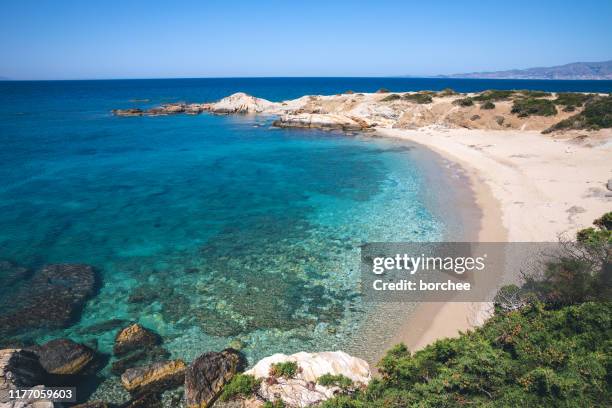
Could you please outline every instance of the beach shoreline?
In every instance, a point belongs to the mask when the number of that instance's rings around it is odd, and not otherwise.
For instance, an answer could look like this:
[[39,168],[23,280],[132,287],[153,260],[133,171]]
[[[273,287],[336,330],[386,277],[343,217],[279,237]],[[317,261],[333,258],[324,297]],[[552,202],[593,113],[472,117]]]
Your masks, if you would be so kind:
[[[409,141],[430,150],[462,168],[469,183],[456,188],[467,188],[472,192],[474,203],[482,212],[476,234],[467,232],[465,238],[473,237],[480,242],[556,242],[561,236],[570,237],[579,229],[588,227],[593,220],[612,207],[612,200],[601,187],[612,174],[612,169],[606,162],[606,157],[612,157],[612,146],[583,146],[572,144],[572,139],[559,140],[535,132],[515,131],[493,131],[423,128],[415,130],[379,128],[376,135]],[[393,336],[392,344],[404,342],[411,351],[419,350],[441,338],[452,337],[483,324],[492,309],[489,303],[446,302],[442,303],[421,303]],[[519,276],[504,276],[506,280],[517,281]],[[548,183],[543,182],[542,177],[549,177]]]

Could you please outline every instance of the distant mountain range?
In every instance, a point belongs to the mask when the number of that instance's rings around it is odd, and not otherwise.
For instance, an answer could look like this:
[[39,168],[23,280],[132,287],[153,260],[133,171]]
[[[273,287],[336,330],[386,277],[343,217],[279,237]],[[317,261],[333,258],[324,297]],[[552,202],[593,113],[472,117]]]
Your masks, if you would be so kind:
[[493,79],[546,79],[569,80],[612,80],[612,60],[601,62],[576,62],[558,66],[548,67],[540,67],[524,69],[516,69],[504,71],[486,72],[478,72],[447,75],[440,75],[437,77],[450,78],[470,78]]

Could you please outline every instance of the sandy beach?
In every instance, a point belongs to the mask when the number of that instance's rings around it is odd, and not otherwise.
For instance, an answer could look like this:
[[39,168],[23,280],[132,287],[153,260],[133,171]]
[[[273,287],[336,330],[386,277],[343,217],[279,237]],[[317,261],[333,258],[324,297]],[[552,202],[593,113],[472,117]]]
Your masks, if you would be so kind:
[[[481,210],[482,214],[478,237],[480,242],[537,242],[556,241],[559,236],[571,237],[577,230],[590,226],[593,220],[612,208],[612,198],[604,185],[612,175],[612,144],[608,136],[603,134],[596,142],[584,143],[572,136],[555,137],[532,131],[508,131],[422,128],[417,130],[395,129],[378,129],[378,135],[411,141],[423,145],[462,167],[468,175],[476,204]],[[398,332],[393,343],[403,341],[412,350],[417,350],[440,338],[455,336],[482,323],[490,306],[476,303],[427,303],[420,305]]]

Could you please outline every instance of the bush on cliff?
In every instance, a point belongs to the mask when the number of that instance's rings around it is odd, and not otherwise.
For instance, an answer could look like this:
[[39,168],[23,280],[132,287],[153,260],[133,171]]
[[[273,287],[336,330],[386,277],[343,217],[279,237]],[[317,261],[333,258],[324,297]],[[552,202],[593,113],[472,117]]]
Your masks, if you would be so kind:
[[495,108],[495,104],[493,102],[489,101],[488,101],[484,103],[480,106],[481,109],[486,110],[494,109]]
[[510,113],[516,114],[520,117],[526,117],[531,115],[540,116],[553,116],[557,114],[557,111],[553,102],[549,100],[530,97],[515,100]]
[[295,377],[298,372],[298,366],[296,362],[290,361],[286,361],[288,362],[283,362],[275,363],[271,365],[269,375],[275,378],[282,377],[288,379]]
[[427,93],[419,92],[421,93],[410,94],[408,93],[403,95],[403,99],[409,101],[414,102],[418,104],[427,104],[432,103],[433,100],[431,95]]
[[585,106],[583,111],[560,122],[545,130],[543,133],[547,133],[559,130],[575,129],[596,130],[612,127],[612,96],[604,96],[606,97],[597,96],[585,103]]

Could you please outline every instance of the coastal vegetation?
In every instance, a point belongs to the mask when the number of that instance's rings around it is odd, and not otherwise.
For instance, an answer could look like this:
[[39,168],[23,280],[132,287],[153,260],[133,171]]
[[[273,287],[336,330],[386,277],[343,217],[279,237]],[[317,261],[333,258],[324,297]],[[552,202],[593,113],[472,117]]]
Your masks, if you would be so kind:
[[474,100],[482,102],[487,101],[496,101],[507,100],[517,92],[513,90],[487,90],[473,97]]
[[283,362],[275,363],[271,365],[269,375],[275,378],[282,377],[288,379],[295,377],[298,372],[298,366],[296,362],[292,361]]
[[219,398],[222,401],[227,401],[241,397],[246,398],[254,394],[260,386],[261,381],[250,375],[241,373],[234,375],[231,380],[224,388]]
[[471,97],[467,97],[463,98],[457,99],[453,101],[453,104],[463,107],[467,107],[475,105],[474,104],[474,99]]
[[612,303],[610,297],[612,266],[611,237],[612,211],[595,220],[595,227],[579,231],[576,243],[567,244],[572,248],[545,266],[544,270],[526,275],[522,287],[504,288],[496,299],[495,314],[486,324],[457,338],[440,340],[413,354],[402,343],[389,350],[378,366],[381,377],[372,381],[369,386],[353,395],[342,395],[322,403],[325,408],[403,407],[445,407],[468,406],[505,407],[515,406],[528,407],[552,406],[567,407],[581,406],[606,407],[612,403],[610,384],[612,362],[610,352],[612,333]]
[[390,94],[381,99],[381,102],[388,102],[398,100],[402,99],[401,98],[401,96],[397,94]]
[[487,101],[481,105],[480,108],[486,110],[495,109],[495,105],[494,103],[490,101]]
[[427,104],[432,103],[433,100],[431,94],[423,92],[422,92],[412,94],[408,93],[404,94],[402,98],[405,100],[417,103],[418,104]]
[[553,116],[557,114],[557,110],[554,103],[547,99],[542,99],[530,96],[530,97],[515,99],[511,109],[511,113],[515,114],[519,117],[526,117],[531,115],[542,116]]
[[581,112],[561,121],[544,131],[543,133],[549,133],[553,131],[574,129],[597,130],[612,127],[612,96],[597,96],[585,101],[584,109]]
[[317,379],[317,383],[324,386],[334,386],[338,387],[343,390],[347,390],[353,386],[353,381],[349,378],[341,374],[335,375],[329,374],[325,374]]

